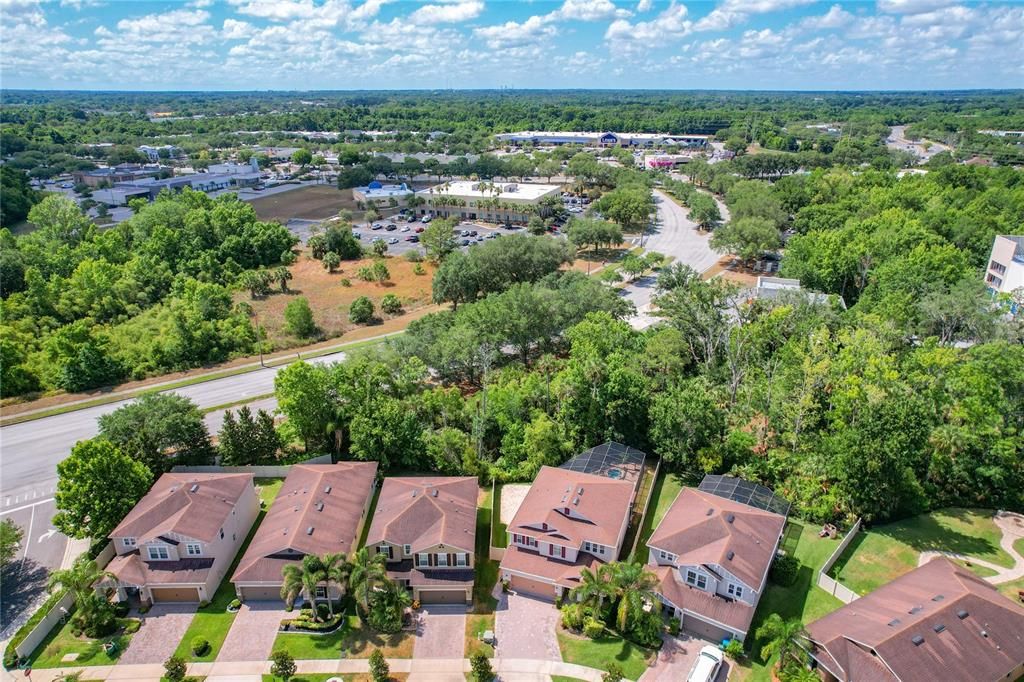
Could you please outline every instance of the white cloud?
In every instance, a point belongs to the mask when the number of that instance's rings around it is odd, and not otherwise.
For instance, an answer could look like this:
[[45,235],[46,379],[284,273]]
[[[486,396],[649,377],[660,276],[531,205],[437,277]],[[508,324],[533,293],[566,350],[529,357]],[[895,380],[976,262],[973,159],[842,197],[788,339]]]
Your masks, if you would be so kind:
[[879,11],[887,13],[900,14],[914,14],[931,11],[955,4],[956,0],[877,0],[877,7]]
[[274,21],[286,21],[311,17],[317,12],[312,0],[228,0],[230,4],[237,6],[238,13],[255,17],[267,19]]
[[636,10],[639,13],[644,13],[648,11],[652,8],[653,4],[653,0],[640,0],[637,5]]
[[428,4],[417,9],[409,17],[409,21],[418,25],[448,23],[461,23],[475,18],[480,15],[484,8],[483,0],[465,0],[452,4]]
[[673,0],[671,5],[650,21],[631,23],[623,19],[619,19],[611,23],[605,33],[605,39],[613,52],[621,54],[634,54],[663,47],[665,41],[683,38],[693,30],[693,23],[687,19],[688,11],[686,5],[678,4]]
[[245,39],[252,36],[255,31],[255,27],[248,22],[228,18],[224,20],[221,35],[222,39],[229,40]]
[[707,15],[696,22],[693,27],[695,31],[720,31],[728,29],[746,22],[750,14],[766,14],[812,3],[816,0],[725,0]]
[[631,15],[630,11],[616,7],[610,0],[566,0],[561,7],[548,15],[550,20],[580,21],[589,22],[613,18],[624,18]]
[[549,23],[546,17],[534,15],[522,22],[509,21],[504,24],[478,28],[474,30],[474,35],[484,40],[489,48],[493,50],[499,50],[511,47],[533,45],[558,34],[557,28]]
[[817,16],[807,17],[799,22],[799,28],[807,30],[819,30],[836,29],[844,27],[854,20],[854,16],[837,4],[832,6],[826,14]]

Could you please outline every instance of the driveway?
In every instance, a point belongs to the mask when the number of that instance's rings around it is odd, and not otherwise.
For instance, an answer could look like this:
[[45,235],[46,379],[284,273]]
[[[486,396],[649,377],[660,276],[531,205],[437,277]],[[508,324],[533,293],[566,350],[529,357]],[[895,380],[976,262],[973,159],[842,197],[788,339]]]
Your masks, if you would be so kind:
[[196,612],[196,606],[189,604],[155,604],[142,618],[142,624],[138,632],[134,635],[128,648],[119,658],[117,664],[145,664],[162,663],[174,653],[185,634]]
[[[713,643],[682,632],[677,637],[663,636],[664,644],[659,652],[656,661],[643,673],[638,682],[676,681],[686,679],[702,647]],[[726,682],[729,676],[730,668],[729,660],[725,659],[716,678],[716,682]]]
[[263,661],[269,658],[281,621],[288,616],[281,602],[272,601],[262,602],[253,602],[243,603],[230,629],[216,661]]
[[562,661],[556,634],[559,621],[559,614],[553,603],[544,601],[523,595],[501,593],[496,613],[495,635],[497,640],[496,657]]
[[429,658],[464,658],[464,652],[467,608],[463,605],[428,604],[423,606],[418,615],[419,619],[413,653],[414,659]]

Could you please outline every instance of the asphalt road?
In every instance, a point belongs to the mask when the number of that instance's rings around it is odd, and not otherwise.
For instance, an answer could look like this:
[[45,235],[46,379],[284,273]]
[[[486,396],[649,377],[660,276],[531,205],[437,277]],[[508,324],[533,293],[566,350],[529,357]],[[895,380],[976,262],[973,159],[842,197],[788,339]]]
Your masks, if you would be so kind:
[[[643,246],[645,251],[654,251],[673,258],[673,262],[680,262],[690,266],[700,273],[715,265],[721,256],[709,247],[710,235],[699,230],[694,222],[689,219],[688,212],[659,190],[654,190],[654,197],[657,209],[656,224],[645,238]],[[648,276],[639,279],[623,288],[623,296],[632,302],[638,311],[630,321],[635,328],[646,328],[658,320],[650,314],[651,300],[655,291],[656,277]]]

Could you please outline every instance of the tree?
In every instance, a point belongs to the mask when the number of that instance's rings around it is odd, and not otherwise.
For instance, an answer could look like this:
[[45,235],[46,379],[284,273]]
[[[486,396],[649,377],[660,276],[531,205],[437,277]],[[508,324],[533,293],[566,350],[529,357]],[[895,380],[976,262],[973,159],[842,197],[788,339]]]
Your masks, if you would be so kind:
[[530,234],[537,236],[544,235],[547,231],[547,227],[542,219],[539,216],[533,215],[528,219],[527,229]]
[[274,380],[275,392],[279,410],[288,418],[283,426],[302,439],[306,450],[311,452],[313,448],[327,445],[326,428],[333,416],[332,406],[336,400],[328,369],[321,365],[314,365],[303,362],[295,362],[278,371]]
[[76,538],[105,538],[147,492],[153,479],[151,471],[143,464],[125,455],[109,441],[103,438],[77,442],[69,456],[58,464],[58,481],[55,497],[57,512],[53,520],[54,526],[66,535]]
[[400,313],[402,310],[402,304],[400,299],[394,294],[387,294],[381,299],[380,306],[382,311],[387,314],[394,315]]
[[271,277],[266,271],[258,270],[250,270],[242,273],[239,278],[239,284],[245,289],[249,291],[252,298],[254,299],[265,296],[269,293],[270,289]]
[[771,185],[764,181],[752,180],[744,180],[733,185],[726,194],[726,203],[729,207],[732,222],[747,218],[760,218],[768,221],[777,228],[783,225],[788,217],[779,200],[774,196]]
[[341,257],[336,253],[332,251],[327,251],[322,258],[322,262],[325,269],[332,273],[341,264]]
[[655,591],[658,583],[655,575],[646,569],[642,564],[617,562],[612,565],[613,582],[619,601],[616,617],[618,629],[623,632],[629,631],[635,622],[642,618],[646,608],[654,612],[660,609],[661,602]]
[[350,321],[356,324],[365,324],[371,321],[374,315],[374,307],[372,302],[367,296],[360,296],[351,303],[349,309],[349,317]]
[[744,261],[748,262],[759,257],[765,252],[774,251],[781,247],[781,237],[779,231],[773,222],[765,218],[755,217],[746,217],[735,219],[714,231],[710,241],[711,247],[721,253],[730,253],[740,256]]
[[185,682],[187,675],[187,664],[184,658],[173,655],[164,662],[165,673],[163,677],[169,682]]
[[626,186],[617,188],[602,196],[594,205],[604,216],[621,226],[623,231],[630,232],[640,231],[647,226],[654,208],[653,200],[649,189],[641,186]]
[[242,406],[236,413],[230,410],[225,411],[224,423],[219,434],[217,447],[221,464],[228,466],[242,466],[274,462],[281,445],[280,437],[275,429],[273,416],[265,410],[259,410],[255,418],[248,406]]
[[613,662],[608,664],[606,670],[602,675],[602,682],[620,682],[624,676],[624,673],[622,669],[618,664]]
[[721,218],[720,210],[717,203],[713,197],[701,192],[694,192],[689,201],[690,212],[689,216],[701,229],[707,230],[714,226]]
[[382,652],[379,648],[375,648],[369,658],[370,671],[373,682],[387,682],[390,678],[390,668]]
[[[293,274],[289,268],[284,266],[280,266],[272,270],[270,274],[271,279],[279,283],[282,293],[288,293],[288,282],[293,279]],[[290,251],[287,251],[288,255],[292,255]]]
[[375,256],[379,257],[383,257],[387,253],[388,249],[388,244],[383,240],[379,240],[372,243],[372,250]]
[[317,334],[317,329],[308,300],[304,297],[298,297],[287,304],[284,311],[285,325],[285,331],[301,338],[307,338]]
[[297,668],[293,656],[286,650],[277,650],[271,655],[272,664],[270,672],[275,677],[279,678],[284,682],[288,682],[295,675]]
[[403,586],[390,579],[385,579],[374,590],[370,598],[370,609],[368,620],[371,626],[380,633],[394,633],[401,630],[404,610],[412,604],[412,598],[408,590]]
[[785,620],[777,613],[772,613],[761,626],[757,629],[756,634],[759,640],[765,641],[760,652],[762,660],[766,661],[777,654],[779,658],[777,666],[784,667],[787,661],[791,656],[798,659],[799,654],[802,650],[800,644],[802,640],[806,638],[806,632],[802,623],[797,619]]
[[362,547],[351,556],[349,576],[349,592],[364,613],[368,613],[370,606],[370,599],[376,587],[388,581],[385,555],[376,553],[371,555],[367,547]]
[[95,560],[91,559],[86,553],[76,559],[70,568],[53,571],[48,578],[47,589],[52,592],[59,588],[73,595],[76,612],[74,618],[81,628],[94,637],[107,634],[114,628],[114,619],[112,609],[107,599],[97,594],[94,588],[98,582],[106,580],[117,581],[116,576],[99,568]]
[[213,450],[204,421],[204,415],[192,401],[185,397],[170,393],[147,394],[109,414],[99,417],[100,434],[106,438],[125,454],[147,466],[154,475],[167,471],[174,463],[200,465],[213,462]]
[[341,552],[337,553],[325,553],[321,559],[321,564],[323,568],[323,576],[328,595],[328,603],[330,615],[333,619],[334,613],[333,603],[330,597],[330,589],[332,584],[337,584],[342,595],[347,590],[349,577],[351,570],[351,566],[345,553]]
[[373,281],[380,283],[387,282],[390,278],[390,273],[383,259],[376,259],[371,267],[370,272]]
[[709,366],[715,362],[728,338],[733,321],[730,311],[738,289],[735,285],[718,280],[704,282],[694,270],[684,264],[676,263],[662,270],[658,277],[657,288],[660,293],[654,299],[665,318],[683,334],[687,341],[694,361]]
[[302,559],[301,564],[287,564],[282,569],[282,576],[283,580],[280,592],[281,597],[288,606],[292,606],[300,595],[304,595],[312,607],[314,620],[320,621],[319,613],[317,609],[317,587],[327,580],[327,571],[319,556],[307,553]]
[[458,247],[453,232],[456,222],[450,219],[435,219],[428,225],[420,235],[420,242],[424,248],[428,259],[436,263],[443,261],[447,255]]
[[600,612],[606,599],[613,599],[616,595],[616,588],[614,581],[613,568],[608,564],[600,564],[595,571],[585,567],[580,570],[580,584],[572,589],[570,595],[571,599],[587,604],[596,608],[597,612]]
[[311,165],[313,158],[312,154],[308,149],[302,148],[294,152],[291,157],[291,161],[296,164],[302,166]]
[[0,522],[0,568],[6,567],[19,551],[23,537],[23,531],[12,519],[7,518]]
[[23,172],[6,164],[0,167],[0,225],[7,226],[13,225],[22,221],[28,216],[31,209],[40,199],[40,194],[30,187],[28,176]]
[[690,473],[707,469],[702,464],[708,449],[721,442],[726,430],[726,413],[720,408],[714,385],[702,377],[678,380],[665,391],[654,394],[650,407],[650,421],[649,436],[655,452],[663,457],[666,466],[678,471]]
[[471,673],[475,682],[491,682],[494,678],[494,672],[489,659],[482,651],[475,651],[471,657]]

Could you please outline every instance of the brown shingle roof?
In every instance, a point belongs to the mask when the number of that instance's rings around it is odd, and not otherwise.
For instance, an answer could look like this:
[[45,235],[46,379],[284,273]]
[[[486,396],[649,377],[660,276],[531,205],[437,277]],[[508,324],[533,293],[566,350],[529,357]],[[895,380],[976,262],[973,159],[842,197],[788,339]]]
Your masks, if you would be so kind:
[[[508,528],[509,532],[520,528],[540,538],[550,537],[557,544],[579,547],[587,540],[611,547],[617,546],[619,534],[628,515],[634,491],[634,483],[544,465],[538,474]],[[567,517],[561,511],[564,507],[583,516],[587,521]],[[547,523],[547,530],[540,530],[543,523]]]
[[282,566],[299,561],[304,555],[349,552],[355,549],[359,524],[373,491],[377,462],[341,462],[336,464],[312,465],[294,465],[255,535],[232,578],[232,582],[259,582],[280,583]]
[[676,565],[718,564],[755,590],[761,591],[763,578],[772,560],[776,545],[785,524],[785,517],[692,488],[683,488],[647,543],[651,547],[671,552],[677,556]]
[[584,552],[579,552],[574,563],[552,557],[544,556],[534,551],[527,550],[514,545],[507,548],[501,561],[499,570],[503,571],[508,570],[518,572],[526,575],[538,577],[570,589],[580,584],[580,571],[585,567],[594,570],[603,562]]
[[470,552],[475,551],[476,507],[479,488],[476,477],[389,477],[384,480],[367,538],[367,545],[388,542],[395,545],[411,545],[413,553],[440,544]]
[[253,475],[247,474],[164,473],[150,490],[111,533],[109,537],[135,537],[139,543],[164,535],[174,534],[204,542],[213,542],[244,491],[253,486]]
[[745,634],[749,629],[754,612],[754,608],[742,601],[729,599],[689,586],[678,580],[676,570],[668,566],[662,566],[651,569],[659,581],[658,593],[678,608],[684,609],[732,628]]
[[115,556],[105,569],[116,576],[119,582],[127,585],[152,587],[164,584],[194,584],[205,583],[214,562],[214,558],[186,558],[173,561],[146,561],[140,555],[139,550],[127,554]]
[[818,660],[841,680],[877,679],[887,682],[935,682],[939,680],[969,680],[982,682],[1002,679],[1024,660],[1024,609],[998,593],[995,589],[968,569],[960,567],[946,558],[939,557],[807,626]]

